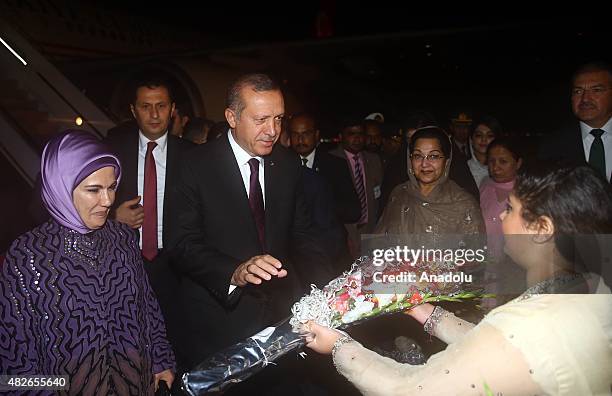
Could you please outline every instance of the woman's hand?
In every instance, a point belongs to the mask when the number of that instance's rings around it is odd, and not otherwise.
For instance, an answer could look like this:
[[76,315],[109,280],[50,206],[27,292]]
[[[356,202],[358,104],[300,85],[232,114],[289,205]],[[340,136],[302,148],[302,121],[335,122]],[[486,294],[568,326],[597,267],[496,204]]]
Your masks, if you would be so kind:
[[169,369],[168,369],[154,375],[155,391],[159,390],[158,389],[159,383],[160,380],[164,380],[166,383],[169,389],[171,388],[175,377],[174,378],[174,373]]
[[416,306],[404,312],[404,314],[412,317],[420,323],[424,324],[426,320],[430,317],[435,307],[434,305],[428,303],[424,303]]
[[336,330],[319,325],[313,321],[310,321],[305,324],[305,330],[309,332],[305,335],[306,346],[321,354],[330,354],[334,344],[337,340],[343,336],[343,334]]

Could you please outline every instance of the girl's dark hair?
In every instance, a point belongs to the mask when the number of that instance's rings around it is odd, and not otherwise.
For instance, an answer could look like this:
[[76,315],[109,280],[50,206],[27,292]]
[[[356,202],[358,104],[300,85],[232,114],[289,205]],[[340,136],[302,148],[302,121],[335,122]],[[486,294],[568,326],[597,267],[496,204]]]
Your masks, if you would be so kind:
[[[586,234],[612,234],[612,187],[598,172],[586,165],[572,166],[547,163],[538,163],[536,167],[531,167],[519,172],[514,189],[515,196],[520,200],[522,207],[521,217],[529,223],[533,223],[543,216],[551,217],[554,227],[554,241],[559,252],[571,263],[581,264],[593,272],[601,273],[601,257],[594,259],[590,246],[596,245],[596,240]],[[591,255],[589,260],[579,258]]]
[[450,139],[447,133],[442,129],[436,126],[428,126],[421,128],[417,129],[410,141],[409,148],[411,154],[414,150],[414,148],[418,139],[438,139],[441,149],[441,150],[446,158],[449,158],[451,154],[451,144]]
[[502,147],[510,152],[515,161],[517,161],[523,157],[522,150],[516,139],[505,137],[498,137],[491,142],[487,148],[487,157],[488,157],[492,148],[497,147]]
[[502,136],[503,130],[501,123],[495,118],[491,116],[484,115],[474,123],[470,134],[473,135],[478,125],[486,125],[492,131],[496,138]]

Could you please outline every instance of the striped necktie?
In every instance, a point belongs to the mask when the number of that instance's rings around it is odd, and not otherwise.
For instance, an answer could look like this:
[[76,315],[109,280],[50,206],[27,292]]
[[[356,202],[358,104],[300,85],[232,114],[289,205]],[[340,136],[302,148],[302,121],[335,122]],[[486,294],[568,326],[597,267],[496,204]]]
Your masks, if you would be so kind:
[[357,194],[358,195],[361,207],[361,216],[357,224],[362,224],[366,222],[367,214],[367,200],[365,188],[363,180],[363,175],[359,159],[360,159],[358,154],[353,155],[354,164],[355,186]]

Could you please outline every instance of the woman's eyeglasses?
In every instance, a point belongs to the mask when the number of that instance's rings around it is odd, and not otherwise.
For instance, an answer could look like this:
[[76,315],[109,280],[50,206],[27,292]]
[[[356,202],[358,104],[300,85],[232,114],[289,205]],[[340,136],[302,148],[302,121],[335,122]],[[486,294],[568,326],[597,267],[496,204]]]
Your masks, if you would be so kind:
[[431,162],[435,162],[440,160],[444,158],[444,156],[440,154],[433,154],[423,155],[418,153],[410,154],[410,158],[415,161],[420,162],[424,160],[426,160]]

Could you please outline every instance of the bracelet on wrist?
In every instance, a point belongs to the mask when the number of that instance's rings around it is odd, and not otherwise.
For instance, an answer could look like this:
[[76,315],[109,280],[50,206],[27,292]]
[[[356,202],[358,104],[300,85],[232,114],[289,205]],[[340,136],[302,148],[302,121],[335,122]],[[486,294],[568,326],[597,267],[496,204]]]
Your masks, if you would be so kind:
[[441,320],[443,315],[446,311],[442,308],[440,306],[436,306],[429,317],[424,323],[423,327],[425,332],[426,332],[434,337],[435,328]]
[[351,337],[347,335],[344,335],[337,340],[336,340],[333,346],[332,351],[332,361],[335,367],[338,369],[338,365],[336,359],[336,354],[340,347],[345,344],[354,341]]

